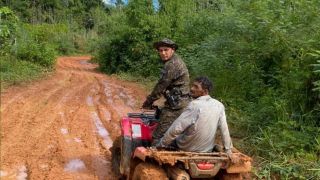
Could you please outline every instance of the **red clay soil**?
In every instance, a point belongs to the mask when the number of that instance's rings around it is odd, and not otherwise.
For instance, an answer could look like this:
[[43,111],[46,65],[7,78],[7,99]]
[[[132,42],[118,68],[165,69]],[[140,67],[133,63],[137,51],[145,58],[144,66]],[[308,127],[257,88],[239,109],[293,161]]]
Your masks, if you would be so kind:
[[113,140],[120,134],[119,123],[120,118],[128,112],[137,111],[146,95],[143,89],[132,83],[122,81],[94,71],[97,65],[89,62],[90,57],[59,57],[57,61],[56,72],[48,78],[23,86],[10,87],[1,93],[1,154],[0,179],[55,179],[115,179],[111,169],[109,148]]

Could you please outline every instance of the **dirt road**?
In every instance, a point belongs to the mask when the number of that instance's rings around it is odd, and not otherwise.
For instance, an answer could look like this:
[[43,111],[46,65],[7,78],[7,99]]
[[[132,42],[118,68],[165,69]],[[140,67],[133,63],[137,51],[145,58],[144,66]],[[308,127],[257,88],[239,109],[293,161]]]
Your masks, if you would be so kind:
[[132,83],[120,81],[94,71],[97,65],[89,63],[89,57],[62,57],[57,59],[56,73],[48,78],[24,86],[12,87],[1,93],[1,154],[0,179],[34,179],[38,180],[43,179],[114,179],[110,162],[111,158],[109,148],[116,136],[120,133],[119,124],[120,117],[133,110],[137,110],[146,94],[139,87]]

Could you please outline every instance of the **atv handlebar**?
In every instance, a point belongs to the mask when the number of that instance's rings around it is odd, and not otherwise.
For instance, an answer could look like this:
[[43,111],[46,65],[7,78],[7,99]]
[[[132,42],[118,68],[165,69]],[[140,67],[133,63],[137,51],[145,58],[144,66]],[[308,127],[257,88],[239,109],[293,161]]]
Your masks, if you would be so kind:
[[128,113],[128,117],[133,118],[144,118],[151,119],[155,119],[155,115],[153,114],[139,113]]
[[157,106],[153,106],[152,110],[145,110],[145,109],[140,113],[127,113],[128,117],[133,118],[141,118],[144,123],[149,123],[153,121],[157,121],[159,120],[160,110]]
[[155,115],[156,114],[152,114],[138,113],[128,113],[128,117],[133,118],[140,118],[144,124],[148,125],[152,122],[158,122],[158,120]]

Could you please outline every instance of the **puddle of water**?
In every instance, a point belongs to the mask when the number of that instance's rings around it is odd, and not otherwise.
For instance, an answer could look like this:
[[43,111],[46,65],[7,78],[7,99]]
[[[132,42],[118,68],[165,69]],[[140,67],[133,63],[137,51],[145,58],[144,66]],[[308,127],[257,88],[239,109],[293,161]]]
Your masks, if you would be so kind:
[[104,92],[107,98],[107,102],[111,104],[112,103],[113,103],[112,95],[112,91],[111,91],[107,82],[105,80],[104,82]]
[[[103,138],[105,146],[109,149],[112,146],[113,142],[109,135],[109,133],[104,127],[101,120],[100,119],[98,115],[95,111],[92,111],[91,114],[91,116],[93,120],[97,131],[99,135]],[[88,96],[87,98],[87,102],[88,106],[92,106],[93,105],[93,101],[92,97]]]
[[74,141],[79,143],[83,141],[81,139],[76,137],[75,139],[74,137]]
[[68,129],[66,128],[61,128],[60,130],[62,134],[66,135],[67,133],[68,135]]
[[104,142],[106,146],[108,149],[112,146],[113,142],[109,135],[108,131],[105,129],[101,121],[96,112],[92,112],[92,117],[98,133],[104,140]]
[[64,167],[64,171],[71,172],[76,172],[81,171],[86,169],[85,165],[83,161],[79,159],[72,159],[74,160],[70,160]]
[[27,170],[26,166],[23,165],[14,170],[9,171],[9,173],[6,171],[0,170],[0,177],[3,177],[10,176],[7,178],[12,179],[14,176],[16,180],[27,180],[28,177]]
[[87,97],[86,102],[87,100],[87,105],[89,106],[93,106],[94,104],[93,105],[93,101],[92,97],[88,96],[90,97]]
[[8,175],[9,174],[5,171],[0,170],[0,177],[3,177]]
[[26,165],[25,167],[24,165],[22,166],[18,169],[18,171],[16,179],[19,180],[26,180],[28,176],[27,171]]

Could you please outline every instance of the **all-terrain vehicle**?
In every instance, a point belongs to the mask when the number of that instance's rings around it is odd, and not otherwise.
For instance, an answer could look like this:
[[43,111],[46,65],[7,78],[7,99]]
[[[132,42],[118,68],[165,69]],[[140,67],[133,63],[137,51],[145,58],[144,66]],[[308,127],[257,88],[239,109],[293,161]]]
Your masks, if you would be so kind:
[[[168,179],[187,180],[195,178],[229,179],[243,179],[242,174],[250,172],[251,168],[251,158],[239,152],[235,152],[234,155],[238,156],[240,162],[233,164],[225,153],[221,152],[199,153],[193,152],[175,151],[164,149],[158,149],[150,147],[152,140],[152,133],[158,125],[157,113],[151,112],[144,112],[142,113],[128,113],[128,117],[123,117],[120,123],[121,125],[121,136],[116,139],[111,147],[112,157],[112,165],[115,173],[119,175],[119,177],[123,178],[136,180],[141,179],[145,180],[152,179]],[[214,148],[218,150],[220,148]]]

